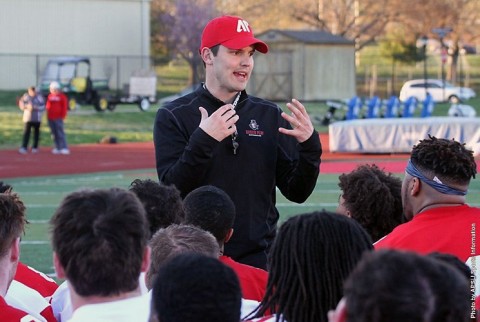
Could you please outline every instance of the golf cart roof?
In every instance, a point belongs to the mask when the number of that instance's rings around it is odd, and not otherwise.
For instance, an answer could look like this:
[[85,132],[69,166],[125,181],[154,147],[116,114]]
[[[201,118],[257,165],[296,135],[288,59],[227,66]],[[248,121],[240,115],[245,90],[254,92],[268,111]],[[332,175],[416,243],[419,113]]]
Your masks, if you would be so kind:
[[81,62],[90,63],[90,61],[88,57],[78,56],[61,56],[57,57],[54,57],[48,60],[50,61],[47,62],[52,63],[60,64],[71,63],[79,63]]

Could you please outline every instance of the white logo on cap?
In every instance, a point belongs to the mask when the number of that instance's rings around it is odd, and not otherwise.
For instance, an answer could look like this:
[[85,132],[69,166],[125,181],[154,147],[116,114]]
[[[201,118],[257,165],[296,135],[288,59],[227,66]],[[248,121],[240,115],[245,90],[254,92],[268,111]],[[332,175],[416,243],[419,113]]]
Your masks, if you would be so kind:
[[248,22],[244,20],[238,20],[237,25],[237,32],[241,32],[243,31],[247,32],[251,32],[249,26]]

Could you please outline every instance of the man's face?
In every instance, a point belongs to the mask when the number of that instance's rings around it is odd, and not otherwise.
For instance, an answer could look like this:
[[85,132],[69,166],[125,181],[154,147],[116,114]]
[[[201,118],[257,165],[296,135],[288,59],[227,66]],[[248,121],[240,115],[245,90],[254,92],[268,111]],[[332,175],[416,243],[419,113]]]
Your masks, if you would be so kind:
[[345,198],[344,200],[342,193],[339,197],[338,202],[338,206],[336,210],[336,213],[350,217],[350,211],[346,208],[345,203]]
[[253,46],[246,47],[238,50],[228,48],[220,45],[217,55],[213,57],[213,79],[208,80],[211,85],[213,83],[215,87],[219,87],[226,92],[236,92],[244,90],[246,87],[254,66],[254,62],[253,55],[255,51]]

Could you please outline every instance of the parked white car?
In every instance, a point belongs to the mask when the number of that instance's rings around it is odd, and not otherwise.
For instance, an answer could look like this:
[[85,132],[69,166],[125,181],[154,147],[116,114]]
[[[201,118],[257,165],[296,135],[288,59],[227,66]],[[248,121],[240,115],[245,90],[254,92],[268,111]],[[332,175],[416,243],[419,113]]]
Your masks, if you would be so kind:
[[427,87],[427,91],[432,95],[434,102],[443,102],[448,101],[452,103],[456,103],[467,100],[476,96],[476,93],[471,88],[463,87],[457,87],[446,81],[444,87],[442,85],[442,80],[438,79],[427,79],[426,83],[424,79],[416,79],[405,82],[401,89],[399,97],[400,101],[405,101],[410,97],[414,97],[419,101],[423,101],[426,96],[426,91],[425,87]]

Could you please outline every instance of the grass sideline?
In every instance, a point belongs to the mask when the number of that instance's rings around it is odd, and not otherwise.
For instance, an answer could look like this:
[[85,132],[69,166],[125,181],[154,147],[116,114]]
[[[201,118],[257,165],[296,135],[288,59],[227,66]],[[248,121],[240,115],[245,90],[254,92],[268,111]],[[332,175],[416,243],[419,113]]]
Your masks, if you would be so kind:
[[[101,188],[118,187],[127,189],[132,181],[137,178],[144,179],[156,179],[155,169],[148,170],[137,170],[74,175],[27,178],[12,179],[6,180],[14,189],[25,203],[27,210],[27,217],[30,222],[27,226],[24,238],[21,243],[21,258],[23,262],[47,274],[53,274],[52,255],[49,232],[49,220],[63,198],[68,194],[81,188]],[[305,203],[299,204],[290,202],[277,191],[277,207],[280,213],[280,222],[293,215],[324,209],[332,211],[336,209],[340,192],[338,185],[338,174],[330,174],[320,173],[314,192]],[[480,207],[480,179],[474,179],[471,183],[467,201],[471,205]],[[403,178],[403,174],[396,174],[399,178]]]

